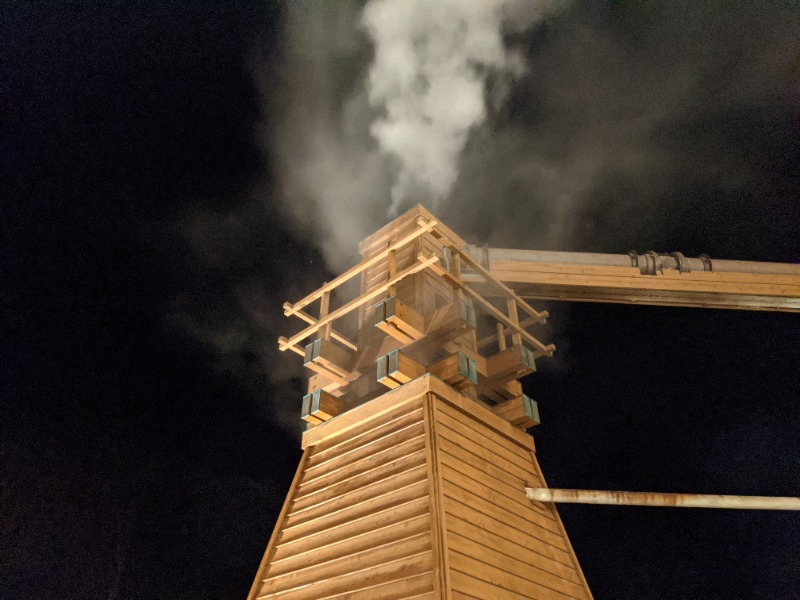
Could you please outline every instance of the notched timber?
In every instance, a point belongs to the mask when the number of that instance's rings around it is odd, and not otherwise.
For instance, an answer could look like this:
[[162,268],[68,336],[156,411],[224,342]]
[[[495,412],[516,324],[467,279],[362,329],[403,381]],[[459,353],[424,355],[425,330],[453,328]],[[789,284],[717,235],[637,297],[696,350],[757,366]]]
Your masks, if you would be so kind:
[[462,352],[457,352],[429,366],[428,369],[431,373],[446,383],[459,390],[478,383],[477,365],[475,361]]
[[427,372],[424,366],[409,357],[397,349],[379,358],[376,363],[377,381],[390,389],[394,389],[423,375]]
[[405,344],[418,340],[425,336],[425,325],[423,316],[396,297],[392,296],[375,306],[375,326],[385,333]]
[[361,374],[352,372],[356,361],[356,355],[351,351],[323,338],[317,339],[305,347],[304,366],[331,379],[339,381],[343,384],[359,376]]
[[301,418],[305,421],[314,425],[332,418],[345,411],[345,405],[340,399],[323,390],[317,390],[303,397]]
[[522,395],[492,407],[494,413],[509,421],[517,427],[524,430],[537,425],[541,424],[537,403],[526,395]]
[[492,404],[499,404],[511,399],[518,397],[522,394],[522,387],[520,381],[513,380],[501,385],[490,385],[486,383],[486,379],[482,379],[480,372],[479,374],[478,397],[487,400]]
[[513,380],[519,379],[536,371],[536,367],[533,352],[523,345],[515,345],[486,358],[486,379],[480,383],[487,386],[496,387],[501,386]]

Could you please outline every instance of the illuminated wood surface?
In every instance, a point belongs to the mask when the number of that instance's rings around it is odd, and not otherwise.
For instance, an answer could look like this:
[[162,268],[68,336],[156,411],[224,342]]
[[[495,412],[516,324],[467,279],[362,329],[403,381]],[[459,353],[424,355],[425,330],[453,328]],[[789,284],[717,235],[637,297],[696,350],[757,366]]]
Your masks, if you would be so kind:
[[490,262],[488,273],[505,283],[523,298],[660,305],[673,306],[739,309],[793,312],[800,312],[800,276],[790,275],[700,271],[683,273],[668,270],[654,275],[644,275],[635,267],[576,265],[503,260]]
[[308,430],[303,439],[304,455],[249,596],[250,599],[315,600],[339,598],[474,598],[511,599],[592,598],[554,506],[530,502],[524,493],[526,485],[545,485],[535,457],[532,437],[433,376],[428,374]]

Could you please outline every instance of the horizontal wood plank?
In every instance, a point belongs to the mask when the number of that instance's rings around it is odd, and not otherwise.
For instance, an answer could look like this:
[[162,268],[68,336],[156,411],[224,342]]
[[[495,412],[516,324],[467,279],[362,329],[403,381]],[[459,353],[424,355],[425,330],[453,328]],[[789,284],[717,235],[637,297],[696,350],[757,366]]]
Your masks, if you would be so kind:
[[543,546],[534,539],[529,540],[526,546],[499,535],[494,532],[485,530],[466,520],[452,517],[448,522],[448,534],[454,534],[471,540],[489,549],[529,565],[576,584],[581,584],[581,580],[573,566],[564,564],[555,559],[564,560],[564,553],[557,553],[549,546]]
[[327,597],[395,582],[402,582],[411,577],[432,571],[432,559],[430,551],[422,553],[365,569],[352,571],[340,576],[315,582],[299,588],[275,593],[267,593],[259,596],[259,600],[319,600]]
[[524,514],[537,519],[537,524],[552,531],[557,531],[553,514],[548,506],[534,504],[530,502],[524,492],[524,485],[521,480],[507,474],[501,468],[490,465],[481,464],[476,460],[477,467],[460,457],[456,457],[450,454],[451,447],[444,438],[441,442],[441,451],[440,458],[442,465],[442,472],[444,479],[469,491],[480,489],[480,495],[492,498],[494,506],[501,506],[515,514]]
[[438,424],[437,433],[451,444],[466,452],[491,464],[501,465],[516,477],[524,480],[540,481],[533,468],[531,454],[515,451],[502,444],[502,440],[487,437],[484,432],[478,432],[463,425],[447,415],[439,413],[437,417]]
[[455,599],[457,594],[462,594],[462,597],[471,598],[476,597],[482,600],[490,599],[495,600],[533,600],[530,596],[520,594],[505,590],[462,571],[453,570],[451,573],[451,586]]
[[[448,495],[449,490],[445,489],[445,511],[447,515],[448,527],[452,526],[452,518],[460,519],[480,528],[487,532],[509,540],[516,544],[530,549],[548,557],[568,567],[573,566],[570,554],[564,549],[563,544],[560,540],[556,541],[550,536],[541,536],[542,528],[537,528],[532,531],[526,526],[520,528],[518,522],[510,523],[509,520],[495,515],[486,515],[480,508],[476,508]],[[445,483],[445,488],[449,487]]]
[[513,485],[522,485],[524,489],[526,481],[541,481],[536,471],[529,466],[521,467],[519,461],[509,458],[500,446],[489,441],[477,434],[470,435],[463,431],[459,433],[450,428],[446,423],[440,423],[436,431],[442,447],[452,454],[461,458],[465,461],[477,466],[488,474],[502,481],[512,482]]
[[336,512],[345,507],[354,506],[388,493],[393,493],[413,484],[417,484],[426,480],[427,473],[424,464],[393,476],[389,481],[382,479],[328,500],[311,504],[305,507],[294,507],[286,521],[287,526],[323,517]]
[[490,410],[474,400],[466,397],[435,377],[428,376],[430,380],[430,391],[437,395],[436,408],[450,407],[487,427],[491,430],[519,446],[530,451],[535,451],[533,439],[530,435],[518,429],[507,421],[496,415]]
[[[544,586],[540,584],[509,573],[495,566],[453,550],[451,550],[449,557],[451,570],[470,574],[471,576],[499,589],[490,597],[499,598],[509,592],[520,595],[525,598],[541,600],[564,600],[577,597]],[[585,597],[581,595],[578,599]]]
[[355,571],[361,571],[377,567],[388,562],[431,551],[431,532],[424,532],[412,537],[378,546],[334,560],[322,563],[312,558],[305,568],[293,571],[277,576],[267,573],[264,590],[273,593],[296,589],[300,587],[316,583]]
[[425,573],[401,581],[393,582],[329,597],[318,600],[438,600],[432,590],[433,586],[433,573]]
[[297,518],[292,514],[287,518],[282,529],[285,539],[301,537],[309,532],[319,531],[342,522],[404,503],[411,500],[428,496],[428,481],[424,479],[413,484],[395,489],[390,486],[384,488],[383,493],[356,503],[339,502],[329,511],[318,514],[312,519]]
[[566,550],[566,546],[561,537],[561,533],[556,522],[535,511],[527,511],[517,506],[504,503],[497,503],[492,501],[492,497],[486,497],[479,493],[487,491],[484,487],[479,488],[475,486],[463,487],[450,481],[449,475],[443,479],[443,487],[446,496],[455,502],[459,502],[474,509],[495,520],[509,524],[522,532],[533,536],[558,548]]
[[304,476],[299,485],[297,498],[320,491],[331,486],[339,484],[359,475],[390,464],[401,459],[419,452],[424,448],[424,437],[420,423],[418,430],[415,436],[371,454],[358,461],[344,465],[336,471],[321,473],[315,479],[307,480]]
[[354,429],[359,431],[370,428],[375,419],[379,419],[383,417],[392,418],[388,413],[396,413],[403,406],[407,404],[420,407],[422,403],[422,395],[429,390],[428,376],[426,376],[384,394],[333,419],[304,432],[302,443],[303,447],[319,445],[319,451],[347,438],[343,438],[333,441],[337,437],[352,433]]
[[407,538],[430,530],[430,517],[426,513],[406,520],[381,526],[375,529],[350,538],[338,539],[327,545],[313,548],[304,552],[287,555],[277,552],[267,571],[268,576],[279,575],[302,568],[311,563],[320,564],[379,546]]
[[420,516],[429,514],[429,503],[428,498],[421,498],[383,511],[366,515],[358,519],[346,522],[314,533],[307,536],[294,539],[280,539],[276,546],[274,554],[274,561],[305,553],[369,533],[386,526],[403,522]]
[[289,541],[300,538],[344,524],[378,512],[385,512],[403,504],[420,499],[427,499],[427,481],[423,481],[417,484],[404,488],[393,494],[385,494],[353,506],[347,506],[327,516],[289,526],[288,522],[282,529],[280,542]]
[[455,551],[498,568],[518,578],[534,582],[539,585],[574,598],[585,598],[585,590],[581,584],[560,577],[521,560],[505,555],[472,540],[451,532],[449,536],[451,548]]
[[364,444],[360,447],[316,466],[307,468],[300,485],[308,489],[311,482],[323,478],[337,478],[339,474],[347,471],[353,472],[355,465],[374,460],[376,456],[386,455],[393,449],[402,444],[419,437],[423,434],[423,424],[420,420],[404,428],[387,434],[372,441]]
[[451,600],[482,600],[484,599],[466,593],[462,591],[451,590]]
[[409,425],[422,420],[422,407],[409,404],[398,407],[397,411],[385,413],[382,419],[376,419],[367,423],[363,428],[351,435],[331,439],[326,442],[314,447],[314,451],[309,458],[308,465],[309,470],[333,459],[351,452],[404,428]]
[[310,494],[298,496],[294,502],[294,508],[305,508],[343,495],[378,481],[386,481],[397,475],[425,464],[425,453],[421,451],[403,457],[387,465],[378,465],[374,468],[346,480],[336,482],[332,485]]

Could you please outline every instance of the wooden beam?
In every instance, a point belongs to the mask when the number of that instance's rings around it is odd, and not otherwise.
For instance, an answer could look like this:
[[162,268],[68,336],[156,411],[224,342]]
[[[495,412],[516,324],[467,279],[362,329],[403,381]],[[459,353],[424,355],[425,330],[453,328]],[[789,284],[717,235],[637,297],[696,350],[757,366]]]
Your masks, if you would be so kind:
[[301,309],[321,297],[324,292],[331,290],[387,257],[392,251],[402,247],[427,232],[432,230],[439,222],[435,220],[428,220],[421,217],[417,219],[418,228],[406,236],[388,246],[383,250],[348,270],[298,302],[288,306],[284,305],[284,315],[289,316],[295,314],[297,310]]
[[392,389],[409,382],[425,374],[427,371],[424,366],[415,361],[397,349],[381,357],[376,361],[377,375],[377,380],[384,385]]
[[399,300],[395,295],[381,302],[376,308],[376,315],[375,326],[405,344],[418,340],[425,336],[424,318],[409,306]]
[[[512,330],[519,330],[521,338],[536,349],[536,357],[541,356],[551,356],[555,350],[555,345],[551,344],[546,345],[525,331],[514,325],[511,320],[494,306],[479,293],[470,287],[458,282],[457,283],[472,299],[476,301],[488,312],[496,319],[501,322]],[[452,274],[438,265],[431,265],[431,269],[442,277],[452,281],[456,281]]]
[[478,379],[476,362],[462,352],[457,352],[433,364],[428,366],[428,370],[435,376],[458,389],[462,388],[465,386],[477,384]]
[[338,309],[330,313],[324,318],[289,338],[283,337],[279,339],[279,348],[282,352],[293,346],[315,332],[328,323],[365,304],[381,294],[386,292],[390,287],[408,276],[431,266],[440,259],[434,255],[427,258],[418,255],[418,261],[395,276],[380,286],[366,293],[359,296]]
[[[511,332],[511,328],[503,327],[501,323],[497,323],[498,334],[488,336],[477,342],[477,348],[480,350],[491,343],[498,342],[501,351],[505,349],[506,347],[505,343],[500,346],[499,341]],[[523,330],[537,322],[534,318],[528,317],[519,323],[520,328]]]
[[[354,351],[358,350],[357,346],[343,335],[339,333],[335,330],[331,328],[331,337],[343,345]],[[309,324],[317,324],[318,320],[301,310],[297,310],[293,314]],[[291,305],[284,303],[284,308]]]
[[532,351],[521,345],[515,345],[486,358],[486,381],[481,384],[494,387],[503,385],[509,381],[521,378],[536,371],[536,367]]
[[315,415],[311,414],[311,400],[314,393],[303,395],[301,406],[301,419],[310,425],[317,425],[323,422],[323,420]]
[[311,393],[317,390],[322,390],[338,396],[343,394],[341,389],[343,384],[342,382],[331,378],[326,374],[318,373],[309,377],[308,386],[308,392]]
[[344,412],[345,408],[343,402],[334,396],[322,390],[317,390],[303,397],[303,408],[301,418],[307,422],[314,424],[326,421]]
[[636,304],[800,312],[800,277],[792,275],[779,275],[726,272],[689,272],[667,271],[654,275],[642,275],[637,268],[546,263],[530,263],[522,261],[492,261],[489,273],[506,283],[520,295],[529,298],[575,301],[589,301]]
[[608,491],[525,487],[525,491],[528,498],[536,502],[650,506],[667,507],[680,507],[763,510],[783,510],[800,511],[800,497],[775,497],[728,495],[659,493],[651,492]]
[[[506,344],[505,329],[502,323],[498,322],[496,324],[497,333],[496,338],[498,342],[499,350],[502,351],[506,350],[507,346]],[[479,349],[484,341],[486,340],[482,340],[481,344],[477,345]]]
[[506,300],[509,319],[514,326],[515,330],[512,330],[511,335],[513,345],[521,345],[522,343],[521,335],[519,332],[521,329],[519,321],[516,301],[512,298],[508,297]]
[[523,394],[492,407],[492,411],[510,422],[517,427],[524,430],[540,424],[540,420],[537,403],[527,396]]
[[513,380],[500,385],[492,385],[483,377],[479,370],[479,381],[477,391],[478,397],[487,400],[491,404],[499,404],[522,395],[522,387],[519,381]]
[[512,297],[519,307],[539,323],[544,324],[549,314],[545,311],[539,312],[534,309],[511,289],[507,286],[497,277],[472,258],[469,254],[454,246],[450,246],[451,250],[457,253],[475,270],[494,285],[500,288],[506,296]]
[[356,355],[351,351],[336,345],[332,342],[323,338],[319,338],[306,346],[304,366],[316,371],[321,372],[313,367],[319,367],[332,374],[332,378],[347,381],[355,377],[352,373],[356,360]]

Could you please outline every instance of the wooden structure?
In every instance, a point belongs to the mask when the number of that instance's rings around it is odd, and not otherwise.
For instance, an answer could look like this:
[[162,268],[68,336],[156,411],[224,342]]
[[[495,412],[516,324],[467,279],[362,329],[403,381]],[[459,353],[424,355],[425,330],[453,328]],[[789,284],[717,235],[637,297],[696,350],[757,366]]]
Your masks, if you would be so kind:
[[[502,281],[525,299],[543,299],[749,310],[791,312],[800,312],[800,264],[771,263],[712,259],[706,256],[688,259],[678,252],[664,255],[653,252],[623,255],[484,248],[471,246],[466,249],[492,276]],[[483,280],[478,274],[470,274],[464,279],[479,285]]]
[[544,485],[535,457],[532,437],[430,374],[425,375],[308,431],[303,437],[304,454],[249,597],[290,600],[432,598],[591,598],[590,593],[554,506],[529,502],[524,492],[525,484]]
[[[307,326],[292,337],[279,339],[280,348],[303,356],[305,366],[312,372],[301,412],[306,424],[301,462],[250,593],[249,599],[318,600],[325,598],[592,598],[554,505],[529,502],[524,486],[545,486],[536,458],[533,440],[524,430],[538,423],[537,403],[523,394],[518,379],[536,370],[536,359],[552,355],[555,346],[543,343],[527,329],[544,322],[548,315],[533,308],[465,253],[466,243],[419,205],[361,243],[362,262],[299,302],[284,305],[285,315],[299,317]],[[482,276],[483,293],[463,282],[462,269]],[[342,290],[355,280],[359,287],[355,298],[342,297]]]
[[[297,316],[308,325],[294,336],[279,339],[280,350],[290,350],[304,357],[304,365],[312,372],[301,416],[312,427],[429,372],[485,406],[491,406],[521,427],[530,427],[536,420],[536,403],[523,395],[518,379],[534,371],[536,358],[551,356],[556,347],[541,342],[526,329],[546,321],[547,313],[537,311],[487,271],[465,251],[466,243],[440,223],[420,205],[360,243],[362,262],[297,303],[284,305],[285,316]],[[481,293],[463,280],[462,269],[481,276]],[[340,291],[357,279],[360,292],[352,299],[342,298]],[[309,305],[316,306],[318,317],[307,313]]]
[[524,395],[519,379],[535,371],[538,358],[551,356],[556,347],[542,342],[527,330],[545,322],[548,315],[531,307],[522,296],[632,302],[702,306],[788,310],[800,310],[800,268],[768,276],[691,272],[692,263],[675,253],[676,270],[665,269],[658,255],[634,257],[654,266],[651,276],[611,255],[612,265],[559,265],[487,254],[484,258],[419,205],[360,243],[361,262],[297,303],[284,305],[285,315],[300,318],[306,326],[293,336],[279,339],[279,348],[300,354],[311,374],[300,415],[306,423],[301,462],[250,592],[249,600],[288,600],[428,598],[541,599],[592,598],[554,505],[558,490],[548,491],[537,462],[533,438],[524,431],[540,421],[535,401]]

